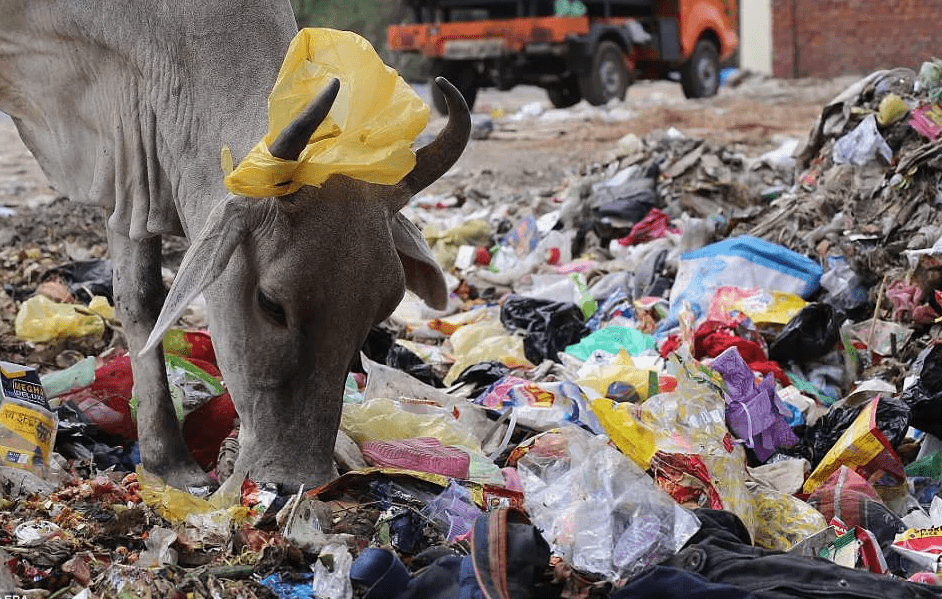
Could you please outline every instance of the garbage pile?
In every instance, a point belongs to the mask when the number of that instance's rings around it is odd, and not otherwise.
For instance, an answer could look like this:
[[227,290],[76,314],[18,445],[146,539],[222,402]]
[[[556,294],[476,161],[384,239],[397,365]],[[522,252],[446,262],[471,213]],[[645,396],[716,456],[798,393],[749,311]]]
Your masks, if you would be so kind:
[[229,476],[238,447],[238,419],[218,371],[209,333],[194,327],[175,329],[164,340],[168,373],[185,437],[198,462],[222,484],[208,499],[170,488],[138,465],[130,367],[114,321],[104,262],[59,265],[33,296],[16,296],[15,335],[34,349],[65,339],[94,339],[63,357],[58,370],[43,372],[5,362],[1,423],[0,590],[36,597],[314,597],[325,598],[514,597],[942,597],[942,346],[936,344],[941,300],[939,219],[942,70],[934,60],[917,73],[900,69],[873,73],[829,103],[804,146],[788,139],[760,157],[670,131],[621,138],[608,161],[576,174],[554,193],[512,202],[461,186],[460,197],[417,197],[407,209],[447,273],[452,291],[448,310],[432,311],[410,294],[388,320],[373,328],[347,381],[335,458],[342,476],[322,487],[289,493],[273,485]]

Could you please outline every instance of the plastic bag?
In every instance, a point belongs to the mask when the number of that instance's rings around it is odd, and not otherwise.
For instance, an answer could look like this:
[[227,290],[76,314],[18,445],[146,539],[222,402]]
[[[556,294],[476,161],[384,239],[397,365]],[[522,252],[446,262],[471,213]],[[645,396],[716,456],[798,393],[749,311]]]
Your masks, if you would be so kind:
[[729,313],[734,310],[745,313],[755,324],[787,324],[807,303],[804,299],[794,294],[775,291],[770,292],[760,288],[744,289],[733,287],[720,287],[715,293],[709,308],[707,320],[725,322],[729,321]]
[[891,545],[896,534],[905,530],[906,526],[901,519],[886,507],[878,494],[866,480],[847,466],[840,466],[808,497],[808,504],[815,508],[829,521],[836,517],[849,527],[860,526],[874,533],[884,551]]
[[670,315],[659,325],[658,332],[663,333],[677,325],[679,313],[685,304],[689,303],[698,317],[705,314],[716,290],[722,287],[758,288],[795,294],[807,299],[818,287],[823,269],[813,260],[786,248],[755,237],[742,236],[722,241],[681,255],[677,276],[670,293],[671,302]]
[[425,383],[434,387],[440,388],[444,386],[441,379],[431,366],[425,362],[415,353],[400,344],[394,344],[390,349],[386,357],[386,365],[400,370]]
[[588,400],[578,385],[570,381],[546,382],[535,382],[513,376],[509,376],[494,384],[479,398],[478,403],[490,409],[502,411],[511,407],[517,424],[539,431],[545,431],[569,423],[584,426],[595,432],[601,432],[602,428],[588,404]]
[[832,351],[840,338],[841,321],[833,307],[825,303],[813,303],[804,307],[789,322],[769,346],[769,358],[781,362],[808,362],[821,357]]
[[71,262],[51,269],[44,274],[41,281],[59,276],[68,287],[74,297],[83,302],[89,302],[96,296],[104,297],[113,304],[113,275],[112,266],[110,260],[95,259]]
[[726,416],[731,431],[745,441],[745,445],[753,450],[760,462],[765,462],[777,449],[792,447],[800,441],[789,427],[785,419],[790,413],[775,392],[775,379],[767,376],[760,384],[756,384],[754,375],[735,347],[730,347],[717,357],[711,366],[722,374],[727,388],[726,397],[727,401]]
[[[331,174],[340,174],[372,183],[396,184],[415,166],[415,155],[410,146],[427,124],[430,109],[395,70],[385,65],[368,41],[353,32],[319,28],[304,28],[292,40],[269,99],[269,128],[266,135],[224,180],[231,193],[253,197],[283,196],[295,192],[303,185],[321,185]],[[333,77],[341,81],[338,95],[327,117],[314,133],[296,162],[272,157],[268,148],[278,135],[326,86]]]
[[345,404],[343,408],[340,428],[357,443],[369,441],[386,441],[420,437],[434,437],[443,444],[460,446],[480,450],[480,442],[471,431],[456,420],[449,409],[413,402],[388,399],[374,399],[363,404]]
[[[902,464],[894,452],[891,444],[881,430],[877,422],[878,404],[888,400],[876,397],[860,410],[850,427],[845,430],[806,480],[803,488],[804,492],[811,493],[841,466],[847,466],[868,477],[879,471],[883,471],[899,480],[905,480],[905,472]],[[904,420],[908,423],[908,411]]]
[[763,524],[755,530],[754,544],[765,549],[780,551],[787,551],[800,541],[826,528],[828,523],[824,516],[809,504],[793,496],[760,483],[748,483],[755,509],[756,517]]
[[607,398],[622,402],[640,403],[646,400],[661,389],[662,383],[666,386],[673,382],[664,377],[660,377],[657,371],[635,366],[630,356],[623,350],[615,355],[603,354],[606,358],[587,362],[580,367],[575,376],[575,381],[591,399]]
[[876,117],[872,114],[864,119],[855,129],[835,141],[832,155],[833,163],[838,164],[850,164],[858,166],[863,166],[875,161],[879,157],[883,159],[885,165],[892,161],[893,153],[880,133],[877,126]]
[[455,360],[444,380],[445,385],[451,385],[464,370],[474,364],[490,361],[498,361],[511,368],[535,366],[528,359],[525,353],[524,338],[519,335],[510,334],[500,322],[485,321],[467,325],[454,332],[449,340]]
[[752,500],[744,482],[747,478],[745,449],[740,445],[734,444],[726,426],[726,403],[723,397],[722,379],[718,374],[698,368],[689,355],[683,355],[682,350],[670,356],[669,365],[677,381],[676,391],[654,395],[641,405],[641,420],[655,430],[657,451],[651,465],[659,484],[666,490],[670,484],[678,493],[667,491],[679,502],[688,491],[697,496],[705,495],[713,507],[730,511],[738,515],[753,535],[757,525]]
[[521,330],[525,332],[524,347],[526,358],[537,365],[547,359],[559,362],[557,354],[590,333],[584,323],[583,311],[575,304],[550,301],[512,295],[505,300],[501,308],[500,321],[511,330]]
[[642,422],[634,413],[638,408],[632,404],[624,403],[616,403],[608,399],[596,399],[592,404],[592,409],[605,431],[619,449],[636,464],[644,470],[650,468],[652,459],[655,453],[655,433],[650,427]]
[[565,348],[565,352],[585,362],[594,351],[600,350],[612,354],[616,354],[625,349],[629,355],[636,356],[648,350],[655,350],[656,346],[654,338],[633,328],[611,325],[600,329],[586,336],[576,343]]
[[942,438],[942,344],[934,344],[922,350],[913,363],[911,369],[911,376],[915,378],[915,383],[904,389],[899,398],[911,408],[911,425],[920,430],[929,433],[938,438]]
[[517,463],[525,494],[525,505],[534,525],[539,528],[552,549],[576,570],[597,574],[611,581],[630,576],[676,553],[699,528],[699,522],[694,515],[679,506],[656,487],[645,472],[609,444],[606,436],[595,436],[573,425],[543,435]]
[[79,304],[58,303],[42,295],[35,295],[21,304],[15,320],[15,334],[20,339],[37,343],[44,343],[55,339],[94,336],[100,337],[104,333],[105,327],[104,319],[115,319],[114,311],[105,298],[97,295],[87,307]]

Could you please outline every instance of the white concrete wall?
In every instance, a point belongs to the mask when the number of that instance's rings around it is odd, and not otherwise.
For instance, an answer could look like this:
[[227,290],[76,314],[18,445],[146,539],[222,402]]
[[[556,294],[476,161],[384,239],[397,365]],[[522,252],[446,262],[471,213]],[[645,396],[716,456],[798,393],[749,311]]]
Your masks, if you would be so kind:
[[740,68],[769,75],[772,75],[772,21],[771,0],[740,0]]

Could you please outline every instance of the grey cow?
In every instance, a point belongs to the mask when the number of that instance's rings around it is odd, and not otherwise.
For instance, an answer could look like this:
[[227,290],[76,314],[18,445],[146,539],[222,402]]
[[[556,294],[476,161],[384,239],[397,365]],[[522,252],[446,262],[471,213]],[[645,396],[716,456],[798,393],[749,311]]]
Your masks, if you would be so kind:
[[[411,196],[444,174],[463,152],[471,126],[467,106],[452,85],[440,80],[452,116],[434,141],[417,151],[417,166],[397,185],[383,186],[334,175],[318,188],[307,187],[282,198],[255,199],[229,195],[221,182],[220,148],[227,144],[238,161],[266,131],[266,101],[287,48],[298,29],[288,1],[277,0],[167,2],[156,0],[126,1],[0,0],[0,109],[12,116],[21,136],[53,184],[73,200],[102,206],[109,215],[107,227],[117,306],[132,356],[141,455],[145,467],[180,489],[211,484],[187,451],[171,402],[159,340],[190,300],[204,292],[216,354],[242,423],[236,472],[291,488],[322,483],[337,475],[332,460],[346,370],[371,326],[392,312],[408,286],[432,306],[442,307],[448,298],[443,276],[416,227],[398,213]],[[331,84],[270,147],[273,156],[295,159],[338,92]],[[186,235],[191,244],[168,296],[161,282],[161,236]]]

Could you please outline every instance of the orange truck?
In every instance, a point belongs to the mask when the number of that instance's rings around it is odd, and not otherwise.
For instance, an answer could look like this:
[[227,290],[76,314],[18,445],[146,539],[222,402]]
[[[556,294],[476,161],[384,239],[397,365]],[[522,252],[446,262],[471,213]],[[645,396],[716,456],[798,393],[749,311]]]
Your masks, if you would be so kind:
[[[431,76],[444,76],[457,86],[472,108],[479,88],[507,90],[519,84],[535,85],[545,89],[554,107],[568,107],[584,99],[594,105],[602,105],[615,98],[623,99],[633,79],[679,78],[684,94],[690,98],[714,96],[720,84],[720,62],[730,57],[738,46],[738,9],[736,0],[504,0],[404,0],[411,9],[412,22],[387,27],[387,48],[394,53],[418,53],[429,59]],[[444,100],[432,85],[434,107],[444,114]]]

